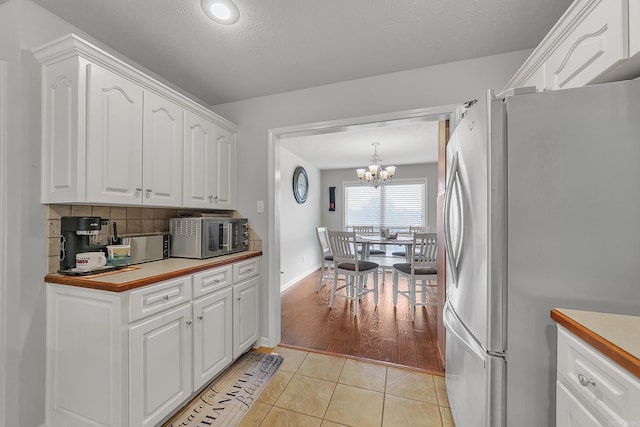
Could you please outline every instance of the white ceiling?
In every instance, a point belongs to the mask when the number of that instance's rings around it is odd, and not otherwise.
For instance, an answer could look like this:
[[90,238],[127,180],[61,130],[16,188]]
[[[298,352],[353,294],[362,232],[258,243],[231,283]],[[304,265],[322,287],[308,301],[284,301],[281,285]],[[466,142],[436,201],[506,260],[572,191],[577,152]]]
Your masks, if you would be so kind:
[[365,167],[371,164],[371,158],[374,149],[371,144],[375,142],[381,143],[377,148],[383,166],[428,163],[437,162],[437,121],[415,121],[400,120],[390,123],[386,123],[382,126],[363,126],[352,128],[348,130],[309,136],[295,137],[281,140],[281,146],[323,170],[328,169],[357,168]]
[[229,26],[216,24],[205,15],[198,0],[34,0],[39,4],[121,53],[211,105],[388,73],[535,47],[570,4],[569,0],[234,0],[240,11],[240,22]]
[[[207,18],[197,0],[33,0],[40,5],[175,85],[212,105],[338,82],[535,47],[570,4],[570,0],[234,0],[240,11],[240,22],[229,26],[217,24]],[[380,142],[379,152],[386,166],[435,161],[436,147],[435,123],[397,123],[392,126],[381,126],[299,138],[283,141],[283,146],[321,168],[366,166],[372,153],[371,142]]]

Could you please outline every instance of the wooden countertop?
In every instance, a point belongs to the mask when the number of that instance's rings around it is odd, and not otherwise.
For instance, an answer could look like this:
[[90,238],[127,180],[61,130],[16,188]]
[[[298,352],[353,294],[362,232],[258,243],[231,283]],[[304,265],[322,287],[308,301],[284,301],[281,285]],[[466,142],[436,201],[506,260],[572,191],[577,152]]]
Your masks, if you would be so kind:
[[96,289],[115,292],[121,292],[166,280],[241,261],[263,255],[261,251],[247,251],[239,253],[201,260],[197,259],[174,258],[134,265],[121,271],[116,271],[88,276],[69,276],[58,274],[50,274],[44,277],[44,282]]
[[551,311],[551,318],[560,325],[567,329],[640,379],[640,316],[633,316],[557,308]]

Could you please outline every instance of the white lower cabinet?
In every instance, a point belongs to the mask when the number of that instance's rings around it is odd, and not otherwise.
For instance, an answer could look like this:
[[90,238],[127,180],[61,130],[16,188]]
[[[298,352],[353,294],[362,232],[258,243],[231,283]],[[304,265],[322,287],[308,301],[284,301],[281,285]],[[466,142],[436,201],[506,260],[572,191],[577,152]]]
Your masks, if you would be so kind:
[[640,380],[573,334],[562,327],[558,326],[556,405],[556,426],[561,427],[619,426],[630,427],[640,424]]
[[193,304],[194,326],[193,384],[195,389],[202,387],[233,360],[232,345],[233,340],[232,309],[232,291],[230,287],[202,298]]
[[142,321],[129,329],[129,425],[143,427],[155,425],[172,412],[174,408],[191,396],[192,390],[192,314],[191,305],[185,305]]
[[[259,335],[258,327],[259,257],[123,292],[114,292],[47,283],[46,427],[142,427],[158,425],[178,409],[256,342]],[[234,276],[231,272],[244,272]]]
[[558,382],[556,397],[556,426],[563,427],[602,427],[601,423],[567,388]]
[[233,286],[233,296],[235,301],[233,325],[234,335],[233,357],[237,358],[253,344],[258,339],[258,320],[257,316],[258,304],[258,278],[253,278]]

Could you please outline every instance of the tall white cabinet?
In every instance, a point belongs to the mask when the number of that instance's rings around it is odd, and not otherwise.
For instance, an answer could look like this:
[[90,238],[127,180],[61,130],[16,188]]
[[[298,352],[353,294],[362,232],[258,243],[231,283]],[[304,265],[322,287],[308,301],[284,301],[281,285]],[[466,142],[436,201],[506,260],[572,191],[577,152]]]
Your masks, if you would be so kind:
[[70,34],[32,51],[42,64],[42,183],[41,202],[46,203],[83,203],[235,209],[235,149],[237,126],[88,42]]
[[183,405],[235,360],[258,341],[259,256],[249,259],[122,292],[113,292],[66,285],[47,284],[47,333],[46,427],[149,427],[158,425]]
[[507,84],[506,89],[528,86],[535,86],[539,91],[564,89],[592,84],[624,80],[640,76],[640,0],[575,0],[521,67]]

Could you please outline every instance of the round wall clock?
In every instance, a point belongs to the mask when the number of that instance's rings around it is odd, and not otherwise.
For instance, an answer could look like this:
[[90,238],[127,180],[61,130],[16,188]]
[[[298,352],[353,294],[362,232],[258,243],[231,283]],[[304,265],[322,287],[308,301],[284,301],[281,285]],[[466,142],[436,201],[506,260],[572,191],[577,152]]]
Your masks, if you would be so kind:
[[306,171],[303,167],[299,166],[294,170],[293,177],[293,192],[297,203],[301,204],[305,202],[307,198],[309,185],[308,181],[308,177]]

